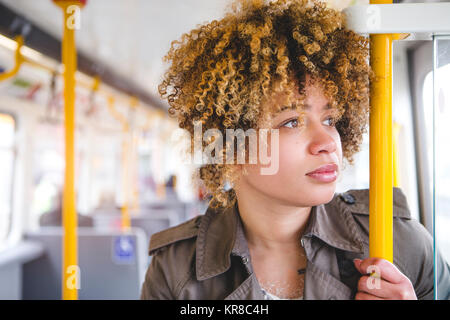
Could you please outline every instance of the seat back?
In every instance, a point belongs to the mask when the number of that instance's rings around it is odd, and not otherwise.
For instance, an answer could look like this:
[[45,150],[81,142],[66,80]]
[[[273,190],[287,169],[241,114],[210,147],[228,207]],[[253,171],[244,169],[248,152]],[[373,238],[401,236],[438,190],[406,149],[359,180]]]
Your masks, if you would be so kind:
[[[110,230],[97,230],[93,228],[78,228],[78,261],[80,273],[80,288],[78,292],[79,299],[139,299],[141,287],[144,279],[147,262],[147,243],[144,231],[137,228],[131,228],[127,233]],[[45,253],[39,258],[23,265],[23,299],[61,299],[62,285],[61,275],[62,255],[62,227],[44,227],[35,232],[26,234],[26,238],[41,243],[44,247]]]

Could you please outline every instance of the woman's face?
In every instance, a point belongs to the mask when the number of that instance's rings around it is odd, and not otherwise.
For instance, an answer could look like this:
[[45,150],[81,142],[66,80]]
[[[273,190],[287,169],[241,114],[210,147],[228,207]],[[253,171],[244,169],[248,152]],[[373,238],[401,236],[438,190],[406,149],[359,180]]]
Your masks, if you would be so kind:
[[[239,197],[240,189],[259,193],[284,205],[303,207],[318,205],[331,201],[335,191],[337,178],[340,172],[342,161],[342,148],[339,134],[333,123],[333,110],[328,108],[328,100],[324,95],[320,87],[314,84],[310,84],[307,76],[305,90],[306,95],[303,125],[299,125],[296,119],[299,115],[298,111],[287,109],[276,115],[272,122],[272,128],[279,130],[279,166],[275,174],[269,175],[261,175],[261,167],[267,167],[271,165],[252,165],[248,164],[244,165],[248,174],[242,175],[235,187]],[[330,164],[336,165],[336,172],[331,165],[325,168],[326,173],[308,174],[321,167]],[[269,149],[273,149],[270,145],[270,139],[268,139]],[[275,103],[280,100],[275,98]]]

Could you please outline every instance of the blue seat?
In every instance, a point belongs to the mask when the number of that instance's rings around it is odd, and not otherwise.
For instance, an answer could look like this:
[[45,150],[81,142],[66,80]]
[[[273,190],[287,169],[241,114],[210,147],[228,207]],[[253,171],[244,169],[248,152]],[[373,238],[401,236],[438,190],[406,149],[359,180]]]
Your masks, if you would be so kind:
[[[80,278],[81,287],[78,292],[79,299],[139,299],[141,287],[144,279],[147,263],[147,244],[145,232],[137,228],[131,228],[129,232],[124,233],[120,231],[106,230],[97,230],[93,228],[78,228],[78,239]],[[23,299],[61,299],[62,285],[61,275],[62,255],[62,227],[43,227],[37,231],[26,234],[25,238],[42,244],[45,251],[43,255],[37,259],[23,265]]]

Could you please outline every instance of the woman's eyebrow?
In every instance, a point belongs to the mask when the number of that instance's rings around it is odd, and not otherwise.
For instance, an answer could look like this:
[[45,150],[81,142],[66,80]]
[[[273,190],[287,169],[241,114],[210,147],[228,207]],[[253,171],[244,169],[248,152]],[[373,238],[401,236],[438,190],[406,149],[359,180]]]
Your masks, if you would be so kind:
[[281,112],[288,109],[294,110],[296,109],[296,105],[294,104],[289,105],[291,106],[283,106],[280,111]]
[[[294,103],[290,105],[291,106],[286,105],[282,107],[280,111],[277,112],[277,114],[279,114],[286,110],[293,110],[293,111],[297,109],[297,105]],[[327,104],[323,106],[321,111],[325,111],[333,109],[332,108],[329,102]],[[311,110],[312,106],[309,104],[305,103],[304,106],[304,110],[309,111]]]
[[[322,107],[322,110],[327,110],[331,109],[331,107],[329,103],[328,103]],[[306,104],[304,105],[305,109],[306,110],[310,111],[309,110],[313,107],[309,104]]]

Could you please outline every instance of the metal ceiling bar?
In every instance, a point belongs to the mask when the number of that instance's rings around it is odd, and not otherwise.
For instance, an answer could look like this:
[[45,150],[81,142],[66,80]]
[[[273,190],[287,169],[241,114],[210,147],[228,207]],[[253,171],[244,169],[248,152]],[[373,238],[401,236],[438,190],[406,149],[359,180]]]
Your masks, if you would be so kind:
[[343,10],[347,18],[347,27],[359,33],[374,34],[415,33],[449,34],[450,30],[450,3],[399,3],[397,4],[380,4],[358,5],[351,6]]

